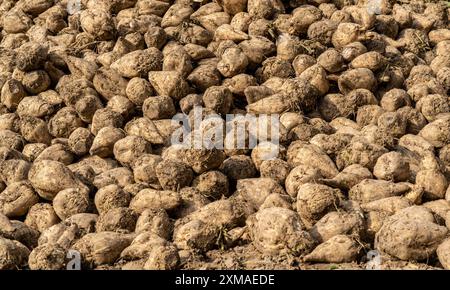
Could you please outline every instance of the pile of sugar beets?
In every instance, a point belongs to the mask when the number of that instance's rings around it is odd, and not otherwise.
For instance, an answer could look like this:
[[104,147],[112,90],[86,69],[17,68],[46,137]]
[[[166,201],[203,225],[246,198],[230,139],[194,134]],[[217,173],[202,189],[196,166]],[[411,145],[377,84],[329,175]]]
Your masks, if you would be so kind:
[[[450,28],[450,6],[445,1],[335,0],[20,0],[1,0],[0,5],[0,269],[65,269],[79,260],[82,269],[234,269],[363,268],[372,264],[382,269],[403,268],[450,268]],[[225,123],[226,114],[280,114],[279,138],[259,143],[255,148],[189,148],[171,143],[172,133],[181,127],[170,119],[179,112],[193,120],[194,109],[201,107],[204,118],[215,113]],[[212,125],[205,119],[187,138],[205,133]],[[230,134],[214,136],[214,142],[229,138]],[[249,140],[257,134],[249,130],[244,136]],[[257,136],[267,136],[264,125]],[[238,126],[232,123],[230,133]]]

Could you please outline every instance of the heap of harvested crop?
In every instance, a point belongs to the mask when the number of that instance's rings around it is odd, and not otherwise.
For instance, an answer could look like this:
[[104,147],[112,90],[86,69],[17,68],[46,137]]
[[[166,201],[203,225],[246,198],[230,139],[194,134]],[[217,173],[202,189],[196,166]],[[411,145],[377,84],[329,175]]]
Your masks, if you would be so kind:
[[[256,268],[314,267],[315,263],[341,264],[345,267],[366,267],[375,252],[382,268],[403,267],[406,260],[421,267],[450,268],[450,5],[443,1],[334,0],[2,0],[0,10],[0,269],[63,269],[79,261],[80,268],[125,269]],[[241,128],[238,120],[251,121],[246,115],[276,117],[276,126],[268,120]],[[239,116],[230,121],[227,115]],[[192,129],[186,130],[187,119]]]

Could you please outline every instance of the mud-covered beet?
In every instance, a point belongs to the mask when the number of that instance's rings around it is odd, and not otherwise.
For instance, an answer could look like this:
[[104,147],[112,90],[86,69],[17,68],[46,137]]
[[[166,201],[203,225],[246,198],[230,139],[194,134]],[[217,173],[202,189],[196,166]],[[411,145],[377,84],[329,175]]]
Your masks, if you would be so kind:
[[371,268],[381,257],[380,269],[427,268],[450,268],[450,30],[450,9],[448,1],[436,0],[288,0],[0,0],[0,269],[60,270],[65,269],[131,269],[154,270],[200,269],[298,269]]

